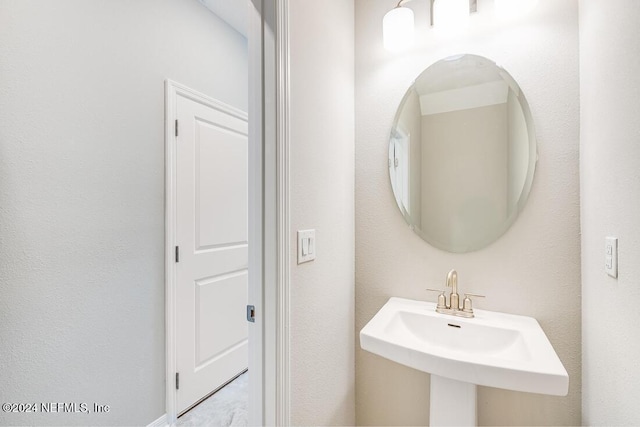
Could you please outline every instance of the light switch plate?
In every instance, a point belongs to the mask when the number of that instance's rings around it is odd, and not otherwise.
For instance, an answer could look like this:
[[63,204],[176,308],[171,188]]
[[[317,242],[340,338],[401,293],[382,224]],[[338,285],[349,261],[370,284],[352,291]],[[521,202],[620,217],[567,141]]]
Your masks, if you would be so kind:
[[617,250],[617,237],[607,237],[605,244],[605,272],[612,277],[617,278],[618,271]]
[[313,228],[308,230],[299,230],[297,233],[297,237],[298,255],[297,259],[298,264],[300,264],[315,260],[316,256],[316,252],[315,231]]

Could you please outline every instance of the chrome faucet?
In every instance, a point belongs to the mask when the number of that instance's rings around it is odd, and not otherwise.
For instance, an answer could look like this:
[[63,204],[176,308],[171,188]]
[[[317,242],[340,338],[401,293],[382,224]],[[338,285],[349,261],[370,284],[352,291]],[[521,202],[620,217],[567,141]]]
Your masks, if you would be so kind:
[[474,316],[471,297],[475,297],[484,298],[484,296],[467,293],[463,294],[465,295],[462,306],[460,306],[457,284],[458,276],[456,270],[451,270],[447,275],[446,282],[446,286],[452,288],[449,297],[449,301],[447,304],[447,298],[444,290],[426,289],[429,291],[434,291],[439,292],[438,301],[436,308],[436,312],[440,313],[468,318],[473,318]]

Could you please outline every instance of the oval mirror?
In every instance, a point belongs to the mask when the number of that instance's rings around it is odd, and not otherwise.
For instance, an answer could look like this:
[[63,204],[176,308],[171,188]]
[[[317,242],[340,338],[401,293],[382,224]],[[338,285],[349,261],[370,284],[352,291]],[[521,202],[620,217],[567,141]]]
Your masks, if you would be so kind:
[[391,132],[389,147],[389,170],[391,184],[396,201],[406,221],[416,233],[433,246],[450,252],[463,253],[481,249],[498,239],[513,223],[526,202],[532,183],[537,156],[534,126],[526,99],[514,79],[503,69],[487,58],[474,55],[458,55],[441,60],[427,68],[407,91],[398,109]]

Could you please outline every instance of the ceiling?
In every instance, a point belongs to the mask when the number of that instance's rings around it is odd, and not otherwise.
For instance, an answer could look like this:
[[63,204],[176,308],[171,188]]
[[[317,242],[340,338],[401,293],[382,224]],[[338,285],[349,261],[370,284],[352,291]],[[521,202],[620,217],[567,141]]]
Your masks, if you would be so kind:
[[248,19],[248,0],[198,0],[206,7],[225,21],[245,37],[247,37]]

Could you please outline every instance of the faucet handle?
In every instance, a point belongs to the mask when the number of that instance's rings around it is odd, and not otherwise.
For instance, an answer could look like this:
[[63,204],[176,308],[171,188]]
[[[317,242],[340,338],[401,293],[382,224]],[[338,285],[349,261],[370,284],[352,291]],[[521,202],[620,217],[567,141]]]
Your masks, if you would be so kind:
[[429,291],[433,292],[437,292],[439,293],[438,298],[437,309],[445,309],[447,308],[445,291],[444,290],[440,290],[427,288],[426,290]]
[[464,293],[465,297],[468,296],[479,298],[485,298],[485,296],[483,295],[474,294],[470,293]]
[[484,295],[480,295],[468,293],[464,293],[465,297],[463,301],[463,307],[462,311],[469,314],[473,315],[473,313],[472,300],[468,297],[485,298],[485,296]]

